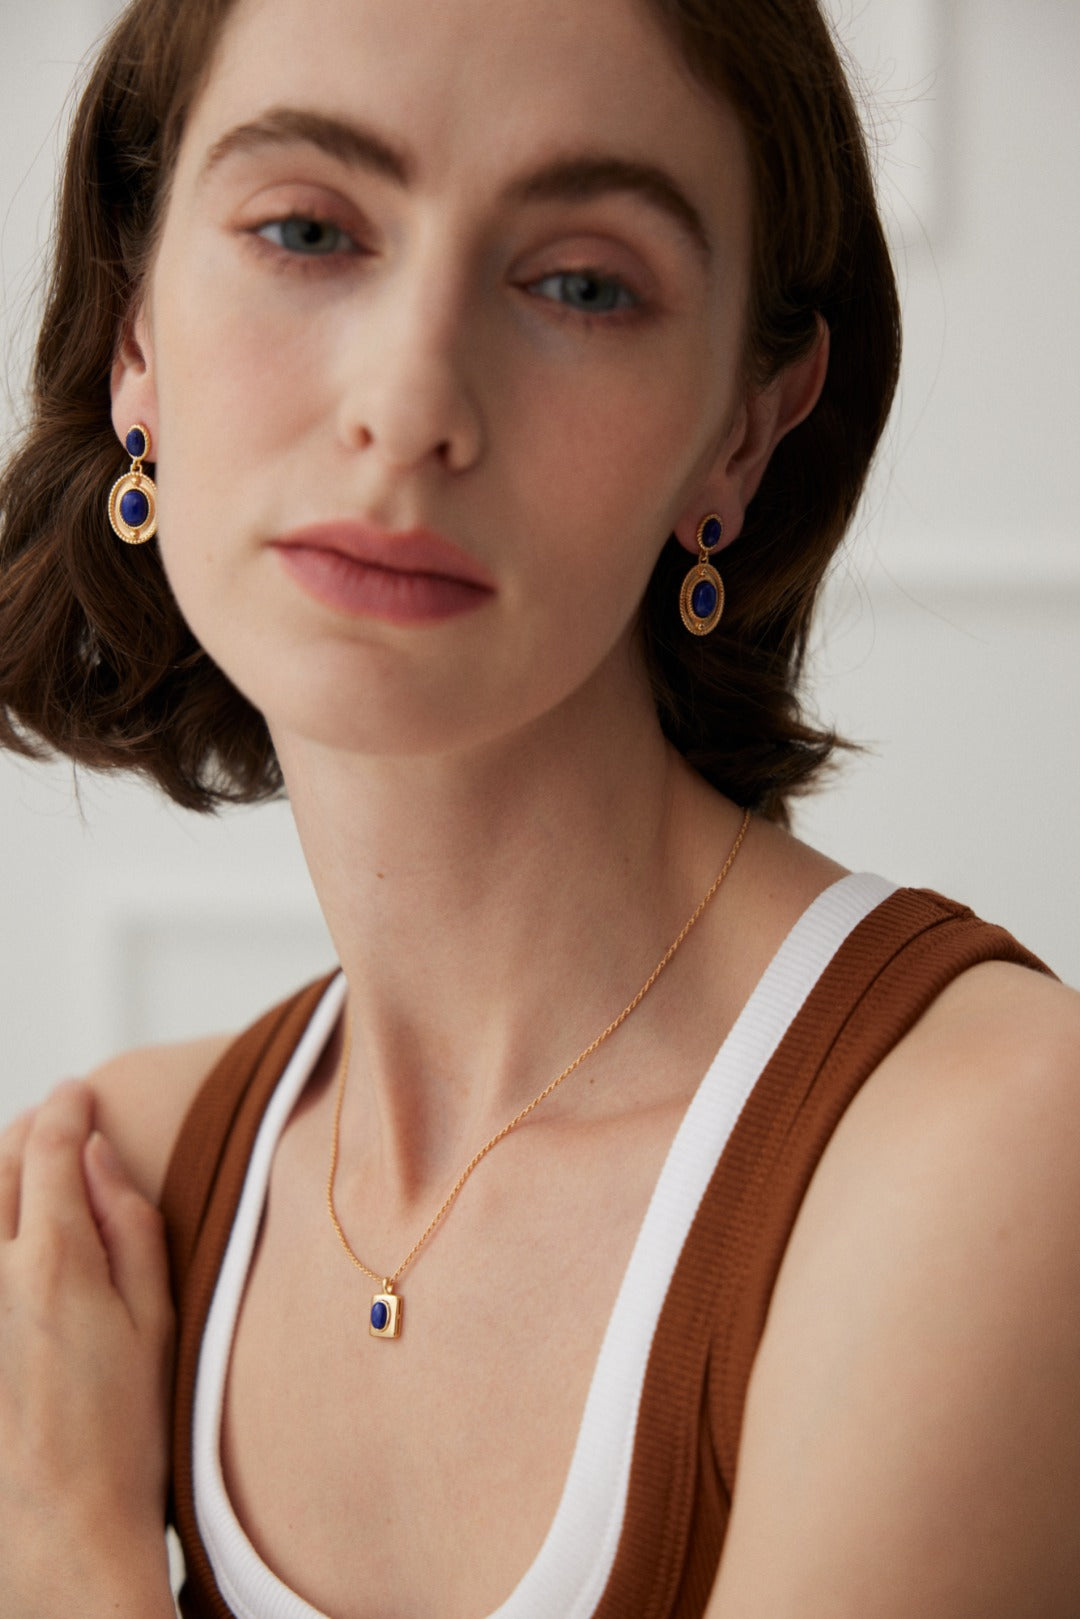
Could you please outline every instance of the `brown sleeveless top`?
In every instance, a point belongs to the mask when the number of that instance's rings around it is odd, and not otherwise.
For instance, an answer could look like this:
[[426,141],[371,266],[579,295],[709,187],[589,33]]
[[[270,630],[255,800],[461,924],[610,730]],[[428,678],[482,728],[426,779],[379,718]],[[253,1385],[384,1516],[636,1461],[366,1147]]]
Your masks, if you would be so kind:
[[[899,889],[857,924],[831,960],[759,1077],[717,1164],[674,1271],[650,1353],[638,1416],[626,1509],[618,1553],[593,1619],[701,1619],[714,1584],[730,1508],[744,1399],[780,1263],[806,1189],[836,1125],[861,1085],[949,982],[970,966],[993,958],[1048,971],[1003,929],[980,922],[969,910],[926,890]],[[234,1619],[216,1586],[197,1528],[193,1486],[192,1426],[196,1374],[203,1331],[262,1115],[330,978],[274,1008],[237,1039],[205,1081],[184,1122],[169,1166],[163,1198],[178,1321],[170,1517],[179,1534],[188,1572],[179,1607],[185,1619]]]

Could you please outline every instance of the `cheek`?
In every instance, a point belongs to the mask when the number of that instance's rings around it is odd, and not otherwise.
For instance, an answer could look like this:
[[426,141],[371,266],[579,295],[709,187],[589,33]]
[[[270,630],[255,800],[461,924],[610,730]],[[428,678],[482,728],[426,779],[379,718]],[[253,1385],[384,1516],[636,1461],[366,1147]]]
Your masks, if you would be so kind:
[[192,278],[160,303],[158,323],[168,341],[159,351],[158,379],[161,442],[171,456],[218,462],[224,469],[242,466],[252,448],[294,439],[297,425],[309,421],[317,403],[318,380],[324,372],[323,351],[331,347],[318,328],[301,330],[275,312],[275,305],[252,300],[249,289],[207,284],[205,276]]
[[[515,455],[528,491],[529,506],[543,530],[553,530],[565,537],[567,572],[583,566],[608,581],[617,570],[624,583],[614,591],[624,614],[641,598],[659,550],[680,516],[709,459],[708,425],[723,407],[716,377],[724,374],[686,344],[657,346],[643,363],[596,366],[588,373],[556,380],[549,376],[514,397],[508,415],[519,424],[509,453]],[[631,606],[620,598],[629,591]]]
[[299,331],[278,316],[273,305],[252,300],[249,289],[230,287],[226,273],[185,263],[155,290],[154,311],[159,460],[157,465],[160,547],[165,568],[183,610],[199,634],[207,606],[225,605],[224,589],[250,553],[256,539],[290,518],[283,496],[316,487],[319,475],[311,460],[313,425],[326,421],[327,401],[319,386],[327,371],[318,351],[319,332]]
[[721,424],[729,418],[736,396],[741,335],[741,288],[724,286],[702,305],[665,311],[639,326],[563,339],[561,346],[522,345],[525,357],[516,375],[510,370],[501,421],[513,441],[510,449],[536,497],[538,511],[559,504],[569,522],[586,525],[581,537],[601,535],[617,556],[641,534],[647,546],[657,547],[680,519],[712,460]]

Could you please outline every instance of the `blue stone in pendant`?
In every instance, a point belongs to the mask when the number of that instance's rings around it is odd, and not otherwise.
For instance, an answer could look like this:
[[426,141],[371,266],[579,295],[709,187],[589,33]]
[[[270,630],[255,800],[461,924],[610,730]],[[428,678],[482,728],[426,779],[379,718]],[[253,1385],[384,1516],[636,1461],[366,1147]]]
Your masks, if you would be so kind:
[[691,606],[694,616],[701,620],[709,618],[716,608],[718,599],[716,585],[710,580],[705,579],[699,581],[694,587],[691,598]]
[[124,492],[119,504],[119,511],[124,523],[133,529],[137,529],[145,523],[149,515],[150,507],[146,496],[141,490],[132,488]]
[[373,1305],[371,1311],[371,1324],[374,1329],[381,1332],[388,1324],[390,1317],[389,1308],[385,1302],[378,1300]]
[[712,549],[720,542],[723,532],[722,524],[719,518],[712,517],[704,525],[701,536],[703,545],[708,549]]
[[119,513],[124,522],[133,529],[138,528],[146,522],[150,511],[149,502],[145,493],[138,488],[130,488],[124,492],[119,504]]
[[125,446],[128,453],[133,459],[142,458],[146,453],[147,446],[145,436],[141,429],[136,427],[130,430],[125,441]]

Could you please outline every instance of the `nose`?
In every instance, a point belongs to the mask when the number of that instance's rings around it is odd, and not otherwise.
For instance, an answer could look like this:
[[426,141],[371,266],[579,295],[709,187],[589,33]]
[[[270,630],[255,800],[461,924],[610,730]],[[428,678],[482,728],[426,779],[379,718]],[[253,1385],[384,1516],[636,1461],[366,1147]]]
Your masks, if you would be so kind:
[[355,311],[341,354],[343,378],[340,396],[339,432],[347,447],[369,451],[392,471],[413,470],[431,462],[454,472],[466,471],[482,457],[486,441],[478,388],[481,378],[477,344],[470,335],[478,318],[459,279],[447,271],[447,254],[431,250],[424,256],[386,268]]

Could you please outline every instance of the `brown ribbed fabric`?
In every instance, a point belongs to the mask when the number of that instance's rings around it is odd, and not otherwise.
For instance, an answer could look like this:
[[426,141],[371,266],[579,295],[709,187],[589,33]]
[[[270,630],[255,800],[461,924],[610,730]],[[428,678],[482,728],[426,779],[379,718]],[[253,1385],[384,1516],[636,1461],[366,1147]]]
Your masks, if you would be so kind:
[[[970,966],[993,958],[1047,971],[1004,930],[982,923],[970,911],[928,891],[900,889],[855,928],[830,962],[759,1078],[713,1174],[680,1256],[659,1320],[645,1376],[623,1529],[613,1569],[593,1619],[701,1619],[713,1585],[727,1524],[747,1385],[781,1260],[809,1181],[842,1114],[866,1078],[951,980]],[[272,1011],[234,1044],[204,1084],[181,1131],[167,1177],[162,1206],[169,1235],[179,1326],[171,1509],[187,1562],[188,1577],[180,1605],[185,1619],[234,1619],[217,1590],[197,1529],[192,1486],[192,1421],[199,1346],[258,1127],[279,1079],[329,980],[324,980]]]

